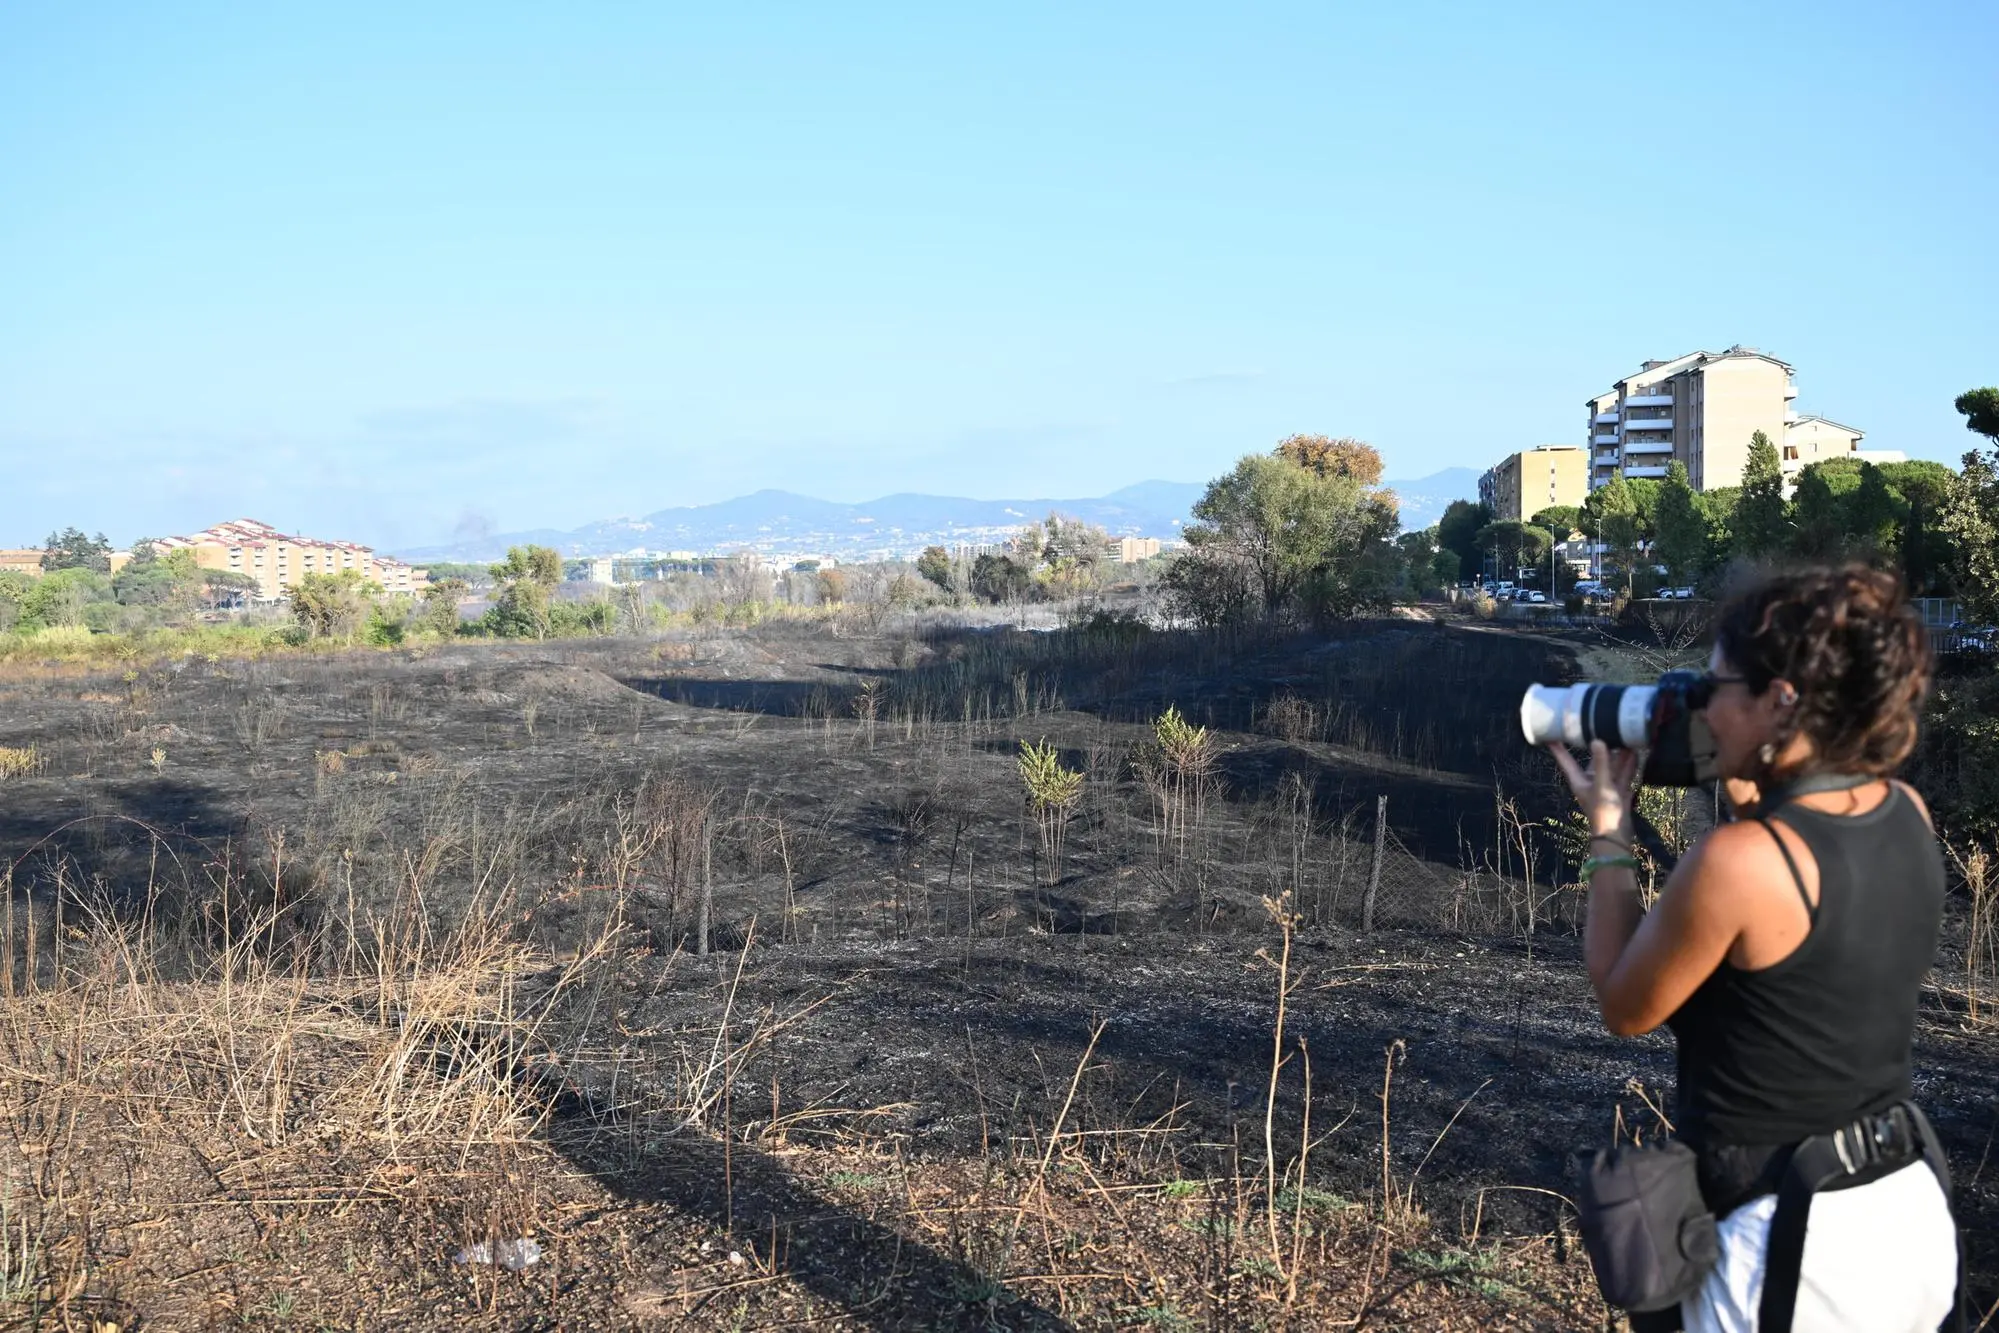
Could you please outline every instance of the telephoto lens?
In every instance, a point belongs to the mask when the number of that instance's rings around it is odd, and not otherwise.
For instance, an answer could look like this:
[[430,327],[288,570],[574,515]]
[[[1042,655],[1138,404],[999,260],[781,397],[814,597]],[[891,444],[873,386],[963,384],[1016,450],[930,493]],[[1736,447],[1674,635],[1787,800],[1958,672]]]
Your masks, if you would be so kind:
[[1521,727],[1528,743],[1536,745],[1565,744],[1575,749],[1586,749],[1593,741],[1602,740],[1612,749],[1643,749],[1650,744],[1658,686],[1601,684],[1584,682],[1565,687],[1533,685],[1527,689],[1520,708]]

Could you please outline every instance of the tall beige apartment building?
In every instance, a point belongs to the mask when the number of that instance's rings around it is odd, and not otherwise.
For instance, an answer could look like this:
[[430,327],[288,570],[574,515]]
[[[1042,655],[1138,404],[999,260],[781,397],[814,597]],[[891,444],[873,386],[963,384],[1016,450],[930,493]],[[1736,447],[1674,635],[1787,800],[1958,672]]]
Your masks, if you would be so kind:
[[390,593],[416,594],[428,585],[426,572],[357,544],[283,534],[266,523],[245,519],[220,524],[189,536],[162,538],[154,544],[162,551],[192,549],[198,566],[248,575],[257,581],[259,600],[277,600],[287,595],[292,585],[306,574],[328,574],[352,568]]
[[1495,520],[1525,520],[1548,506],[1581,506],[1590,488],[1590,465],[1585,451],[1575,446],[1547,445],[1509,455],[1479,478],[1479,498],[1495,515]]
[[1668,360],[1648,361],[1608,391],[1588,399],[1589,485],[1593,490],[1620,472],[1633,478],[1664,478],[1671,461],[1683,462],[1695,490],[1740,485],[1752,435],[1761,430],[1778,450],[1786,472],[1792,475],[1810,463],[1841,455],[1862,457],[1873,462],[1900,461],[1902,454],[1860,451],[1862,432],[1816,416],[1800,416],[1793,409],[1797,393],[1791,365],[1756,349],[1738,345],[1719,353],[1698,351]]

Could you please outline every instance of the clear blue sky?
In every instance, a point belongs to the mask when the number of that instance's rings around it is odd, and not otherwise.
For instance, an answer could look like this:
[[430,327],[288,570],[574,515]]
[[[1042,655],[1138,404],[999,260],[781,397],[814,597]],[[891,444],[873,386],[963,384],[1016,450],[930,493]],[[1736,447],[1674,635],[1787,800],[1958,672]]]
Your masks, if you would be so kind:
[[392,546],[446,539],[458,525],[561,526],[776,486],[848,501],[906,489],[989,496],[1093,495],[1149,476],[1198,481],[1292,430],[1361,435],[1404,477],[1581,435],[1582,401],[1648,357],[1748,342],[1797,364],[1803,407],[1865,429],[1869,445],[1951,460],[1972,443],[1949,400],[1999,376],[1999,7],[1992,4],[1533,5],[922,5],[102,4],[9,0],[0,24],[0,545],[72,522],[125,539],[239,516]]

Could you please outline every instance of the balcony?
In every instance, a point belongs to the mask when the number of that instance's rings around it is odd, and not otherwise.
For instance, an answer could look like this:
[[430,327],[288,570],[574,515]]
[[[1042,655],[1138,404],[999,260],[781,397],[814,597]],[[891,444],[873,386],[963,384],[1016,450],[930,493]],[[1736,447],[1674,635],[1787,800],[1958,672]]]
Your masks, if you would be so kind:
[[1671,407],[1674,403],[1673,395],[1642,392],[1625,398],[1622,405],[1626,408],[1639,407]]
[[1783,395],[1786,400],[1795,399],[1798,395],[1798,391],[1795,384],[1787,383]]
[[1620,454],[1613,450],[1595,455],[1592,460],[1593,466],[1614,468],[1620,460]]
[[1625,431],[1627,438],[1633,433],[1642,432],[1671,432],[1674,428],[1674,420],[1668,416],[1663,418],[1627,419],[1625,423]]
[[1670,455],[1673,451],[1673,446],[1670,440],[1627,440],[1622,450],[1627,456],[1641,454],[1665,454]]
[[1645,466],[1639,467],[1627,466],[1624,470],[1624,475],[1629,478],[1644,479],[1662,479],[1668,475],[1668,466]]
[[1597,413],[1593,419],[1593,424],[1616,424],[1620,418],[1620,414],[1616,409]]
[[1619,443],[1619,437],[1616,433],[1606,434],[1599,433],[1592,437],[1592,443],[1598,445],[1615,445]]

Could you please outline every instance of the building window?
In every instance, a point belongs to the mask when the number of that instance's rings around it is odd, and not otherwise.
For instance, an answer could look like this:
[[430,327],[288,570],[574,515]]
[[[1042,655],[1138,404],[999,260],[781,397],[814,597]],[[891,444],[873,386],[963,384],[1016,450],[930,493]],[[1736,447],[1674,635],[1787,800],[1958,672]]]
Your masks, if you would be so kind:
[[1786,461],[1797,461],[1799,457],[1799,451],[1797,446],[1784,446],[1784,457]]

